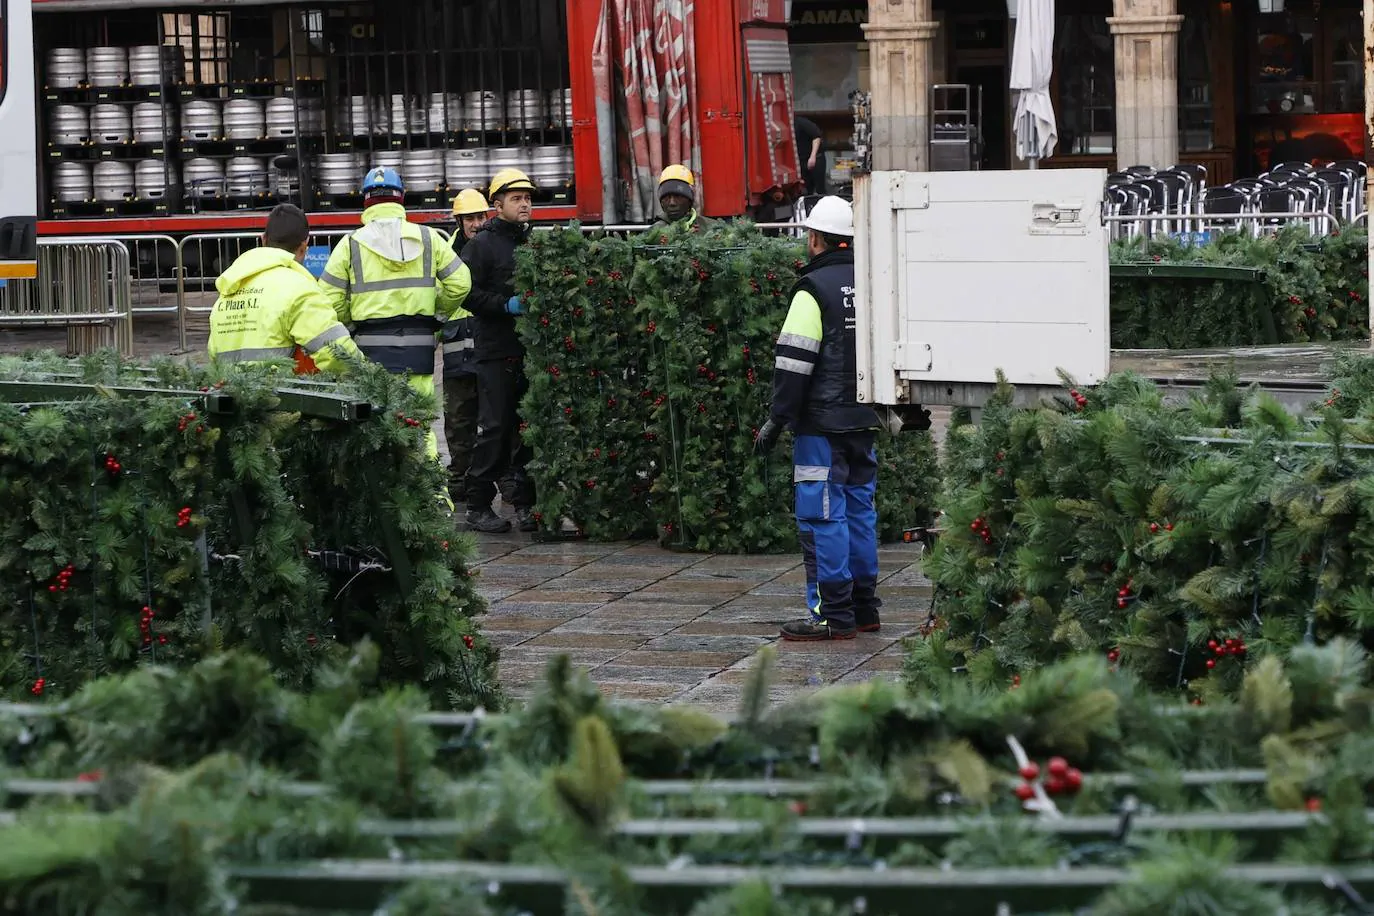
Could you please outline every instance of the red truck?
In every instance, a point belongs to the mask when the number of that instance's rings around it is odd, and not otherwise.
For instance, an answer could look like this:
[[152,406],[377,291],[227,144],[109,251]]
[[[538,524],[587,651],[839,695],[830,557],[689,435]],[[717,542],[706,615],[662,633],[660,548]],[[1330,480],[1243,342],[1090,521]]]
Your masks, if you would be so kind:
[[542,222],[643,223],[654,218],[654,183],[663,165],[682,161],[699,173],[702,211],[709,216],[771,216],[800,190],[784,0],[406,0],[355,2],[148,3],[143,0],[0,0],[15,18],[32,2],[34,105],[6,107],[3,136],[37,135],[38,236],[103,236],[211,234],[258,230],[264,210],[281,200],[301,204],[318,228],[348,229],[359,222],[358,180],[370,164],[395,165],[408,183],[407,205],[419,220],[448,221],[452,196],[511,164],[529,171],[541,188],[535,219]]

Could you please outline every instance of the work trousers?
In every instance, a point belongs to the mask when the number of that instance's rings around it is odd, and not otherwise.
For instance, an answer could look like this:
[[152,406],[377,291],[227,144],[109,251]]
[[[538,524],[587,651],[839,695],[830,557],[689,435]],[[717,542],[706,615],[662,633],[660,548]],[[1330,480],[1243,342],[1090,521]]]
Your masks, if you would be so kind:
[[478,430],[478,381],[475,373],[463,373],[446,376],[443,381],[444,393],[444,418],[445,436],[450,456],[448,472],[450,492],[455,500],[465,500],[466,477],[471,463]]
[[833,435],[797,435],[794,444],[795,513],[797,518],[807,580],[806,599],[813,622],[824,622],[838,632],[879,623],[877,515],[875,505],[877,466],[874,432],[867,431]]
[[519,428],[519,404],[528,387],[521,358],[512,358],[482,361],[477,364],[478,406],[479,416],[477,438],[467,476],[467,505],[470,511],[490,509],[499,487],[503,502],[518,509],[532,509],[535,501],[534,485],[525,472],[532,451],[524,444]]

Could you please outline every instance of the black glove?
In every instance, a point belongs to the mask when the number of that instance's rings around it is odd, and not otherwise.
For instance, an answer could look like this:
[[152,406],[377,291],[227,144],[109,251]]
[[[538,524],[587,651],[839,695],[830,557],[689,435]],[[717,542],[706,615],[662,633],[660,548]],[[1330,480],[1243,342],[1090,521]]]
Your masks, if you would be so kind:
[[753,448],[754,454],[758,456],[765,456],[772,450],[783,431],[783,427],[770,418],[758,431],[754,439]]

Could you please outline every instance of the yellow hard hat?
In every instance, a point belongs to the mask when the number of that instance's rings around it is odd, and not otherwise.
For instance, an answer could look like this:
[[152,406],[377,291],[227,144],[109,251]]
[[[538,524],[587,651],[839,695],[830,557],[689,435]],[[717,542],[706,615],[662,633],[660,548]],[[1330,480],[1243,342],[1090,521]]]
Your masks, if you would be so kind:
[[680,164],[675,164],[665,167],[660,176],[658,186],[658,195],[660,199],[669,195],[678,195],[691,199],[695,197],[695,179],[691,170]]
[[458,216],[464,216],[484,214],[490,209],[488,201],[480,191],[474,188],[462,189],[453,202],[453,215]]
[[692,171],[685,166],[680,164],[673,164],[666,167],[662,172],[659,179],[659,184],[674,180],[684,182],[690,186],[695,187],[695,179]]
[[524,190],[531,191],[536,190],[536,186],[524,172],[513,168],[507,168],[498,171],[492,180],[489,189],[490,196],[494,198],[498,194],[504,191]]

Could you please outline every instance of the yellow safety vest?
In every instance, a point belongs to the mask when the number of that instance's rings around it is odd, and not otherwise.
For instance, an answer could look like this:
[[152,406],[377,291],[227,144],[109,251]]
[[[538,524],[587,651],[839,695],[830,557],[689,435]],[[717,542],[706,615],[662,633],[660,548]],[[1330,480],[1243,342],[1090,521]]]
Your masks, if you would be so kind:
[[341,322],[353,325],[353,338],[363,353],[393,373],[432,375],[439,318],[470,316],[462,306],[473,284],[467,267],[433,229],[407,221],[404,207],[393,202],[367,207],[362,216],[363,227],[340,240],[331,254],[319,282]]

